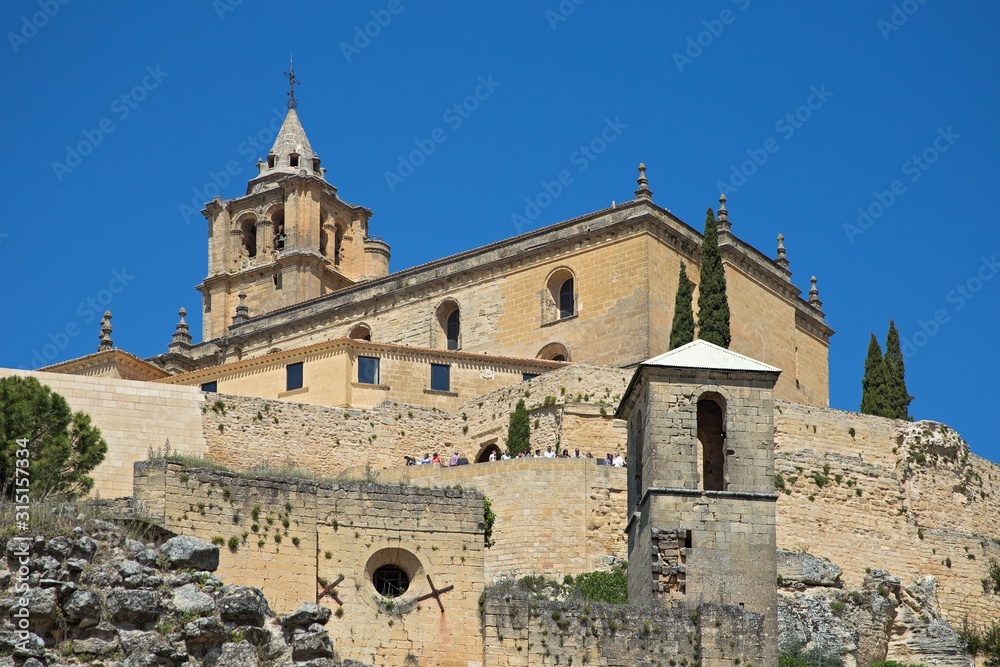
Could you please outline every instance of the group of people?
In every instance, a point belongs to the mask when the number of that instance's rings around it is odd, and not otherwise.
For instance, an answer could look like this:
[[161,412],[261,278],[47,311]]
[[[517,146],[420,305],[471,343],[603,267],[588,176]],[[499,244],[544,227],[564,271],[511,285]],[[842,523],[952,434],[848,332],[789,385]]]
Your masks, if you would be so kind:
[[[543,453],[540,448],[535,449],[534,454],[529,451],[523,451],[512,457],[508,449],[498,456],[496,450],[491,451],[488,458],[489,463],[499,460],[509,460],[513,458],[578,458],[595,459],[590,451],[583,455],[578,447],[571,455],[568,449],[563,449],[561,454],[553,450],[552,446],[547,446]],[[404,456],[407,466],[415,465],[434,464],[452,466],[465,465],[469,464],[469,460],[456,451],[449,459],[445,460],[436,452],[432,455],[428,453],[423,458]],[[626,467],[626,457],[619,451],[613,454],[609,451],[604,458],[597,460],[597,464],[607,466],[622,468]]]

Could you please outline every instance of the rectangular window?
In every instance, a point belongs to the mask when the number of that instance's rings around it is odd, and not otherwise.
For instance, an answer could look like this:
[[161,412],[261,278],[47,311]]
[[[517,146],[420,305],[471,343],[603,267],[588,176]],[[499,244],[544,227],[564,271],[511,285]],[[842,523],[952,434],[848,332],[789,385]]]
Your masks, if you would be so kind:
[[440,364],[431,364],[431,390],[436,391],[450,391],[450,365]]
[[538,374],[530,373],[522,373],[522,381],[527,381],[535,378],[538,377]]
[[370,357],[358,356],[358,383],[365,384],[371,384],[376,385],[380,384],[380,359],[375,357]]
[[296,363],[288,364],[286,367],[286,391],[289,391],[299,389],[303,387],[303,362],[298,362]]
[[201,391],[206,392],[213,393],[217,393],[217,381],[210,381],[212,382],[203,383],[201,386]]

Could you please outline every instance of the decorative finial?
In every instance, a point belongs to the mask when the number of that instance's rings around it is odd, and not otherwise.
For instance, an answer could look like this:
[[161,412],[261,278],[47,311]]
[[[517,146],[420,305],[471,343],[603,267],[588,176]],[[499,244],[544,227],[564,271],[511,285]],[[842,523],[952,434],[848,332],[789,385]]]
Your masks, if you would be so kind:
[[290,53],[290,64],[289,71],[284,73],[284,76],[289,79],[289,91],[287,94],[289,98],[287,105],[288,109],[293,109],[297,108],[297,101],[295,97],[294,88],[295,85],[301,85],[301,82],[295,77],[292,58]]
[[720,194],[718,214],[717,217],[718,227],[720,231],[727,231],[730,229],[731,225],[728,218],[728,211],[726,206],[727,200],[725,194]]
[[101,332],[99,338],[100,341],[98,349],[99,352],[112,350],[114,348],[114,344],[110,336],[112,332],[111,321],[112,317],[111,312],[107,309],[101,321]]
[[173,335],[171,345],[175,344],[192,345],[192,337],[189,331],[189,327],[185,319],[187,312],[185,308],[181,307],[178,313],[180,319]]
[[644,163],[640,163],[638,168],[639,176],[637,180],[638,188],[635,192],[636,199],[652,200],[653,191],[648,188],[648,181],[645,174],[646,172],[646,167]]
[[245,302],[247,294],[242,290],[238,295],[239,300],[239,304],[236,308],[236,314],[233,318],[233,324],[235,325],[249,320],[249,309]]
[[783,269],[787,270],[789,265],[789,260],[787,259],[786,250],[784,244],[784,235],[779,233],[777,237],[777,242],[778,242],[776,263]]
[[816,276],[811,276],[811,288],[809,292],[809,297],[808,301],[810,305],[817,309],[821,309],[822,303],[819,298],[819,291],[817,287],[817,280]]

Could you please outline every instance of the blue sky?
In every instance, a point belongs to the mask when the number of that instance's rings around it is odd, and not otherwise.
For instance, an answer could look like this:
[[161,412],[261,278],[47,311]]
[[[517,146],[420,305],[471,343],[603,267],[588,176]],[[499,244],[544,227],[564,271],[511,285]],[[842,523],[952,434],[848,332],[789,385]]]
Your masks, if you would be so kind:
[[[991,413],[1000,398],[995,330],[998,320],[1000,232],[995,217],[999,43],[995,38],[1000,6],[983,1],[765,3],[761,0],[668,3],[555,0],[520,3],[474,3],[379,0],[363,3],[212,1],[161,3],[86,3],[79,0],[15,0],[0,6],[4,203],[0,226],[0,259],[7,279],[0,332],[0,366],[28,368],[96,351],[99,311],[112,309],[116,345],[143,357],[164,351],[183,304],[200,332],[198,284],[206,272],[206,227],[196,210],[219,189],[224,199],[241,195],[284,110],[288,56],[294,51],[302,121],[342,199],[374,209],[372,232],[392,244],[394,271],[516,234],[587,213],[633,197],[637,163],[645,161],[655,201],[697,227],[725,187],[734,232],[770,255],[783,232],[796,284],[806,292],[815,273],[834,335],[831,351],[831,406],[856,411],[869,331],[883,339],[891,316],[908,344],[907,375],[915,417],[938,420],[957,428],[979,454],[1000,460]],[[536,212],[528,205],[565,169],[573,181]],[[582,158],[579,152],[610,123],[618,129],[603,152]],[[399,162],[440,130],[433,149],[410,174]],[[447,111],[478,91],[483,99],[462,117]]]

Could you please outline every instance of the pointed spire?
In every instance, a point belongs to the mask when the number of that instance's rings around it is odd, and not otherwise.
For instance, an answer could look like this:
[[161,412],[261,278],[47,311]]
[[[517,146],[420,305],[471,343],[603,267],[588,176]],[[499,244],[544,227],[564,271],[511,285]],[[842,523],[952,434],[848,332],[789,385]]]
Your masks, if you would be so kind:
[[637,180],[638,188],[634,193],[637,200],[643,199],[648,200],[652,200],[653,191],[648,188],[648,181],[646,177],[646,167],[644,163],[640,163],[638,167],[639,175]]
[[233,318],[233,324],[236,325],[249,320],[249,309],[245,302],[247,294],[242,290],[238,295],[239,300],[239,304],[236,308],[236,314]]
[[777,237],[777,241],[778,245],[777,250],[777,256],[776,263],[783,269],[788,270],[789,262],[784,244],[784,235],[779,233]]
[[186,309],[182,307],[178,312],[180,320],[176,326],[176,329],[172,337],[172,344],[191,345],[192,343],[192,337],[189,331],[189,327],[185,319],[187,313]]
[[99,338],[100,341],[98,349],[99,352],[112,350],[115,347],[111,337],[112,330],[111,323],[112,316],[110,310],[106,310],[101,321],[101,332]]
[[729,231],[731,227],[728,217],[728,211],[726,207],[727,199],[725,194],[721,194],[719,200],[719,208],[717,218],[719,231]]
[[808,300],[809,304],[818,310],[820,310],[822,306],[822,302],[819,298],[819,291],[817,287],[817,280],[816,276],[811,276],[811,287]]

